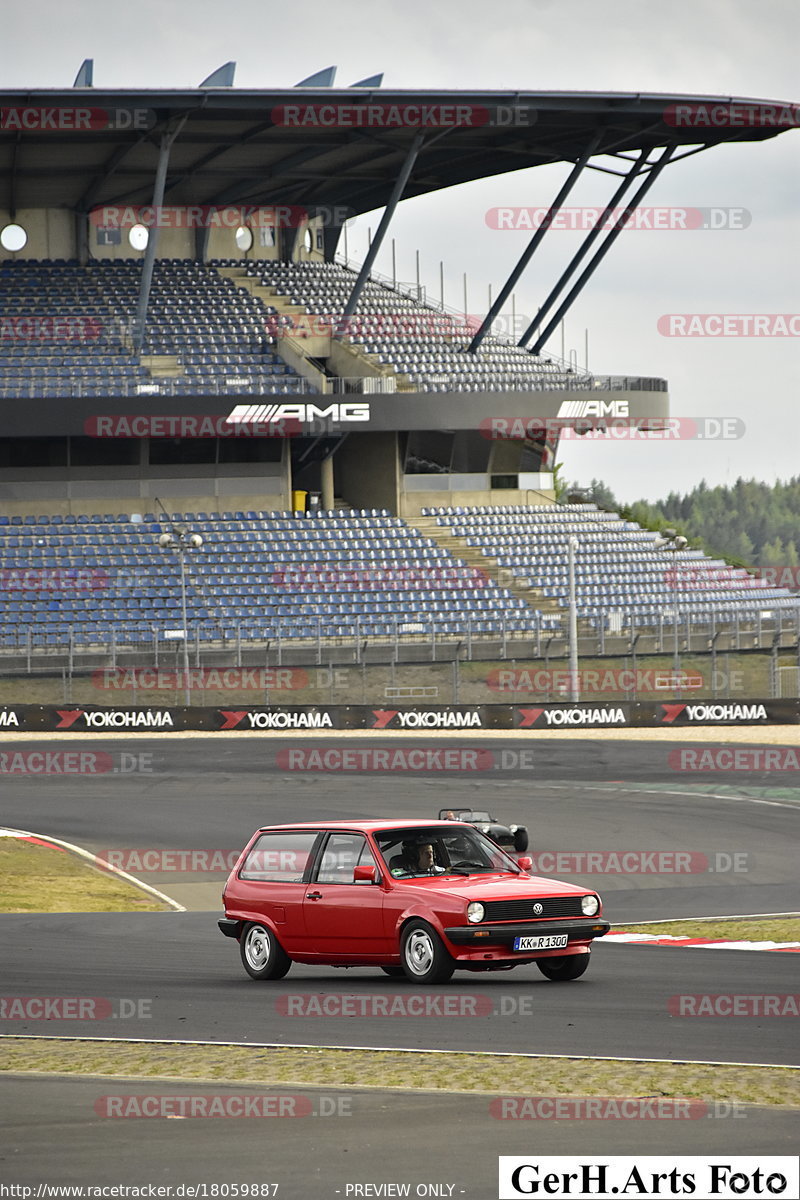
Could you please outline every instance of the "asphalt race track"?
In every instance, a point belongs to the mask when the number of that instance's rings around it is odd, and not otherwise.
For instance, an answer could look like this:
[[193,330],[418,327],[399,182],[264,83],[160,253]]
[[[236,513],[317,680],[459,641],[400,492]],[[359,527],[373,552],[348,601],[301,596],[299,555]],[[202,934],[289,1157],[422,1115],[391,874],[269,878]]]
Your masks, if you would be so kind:
[[[799,910],[795,845],[800,789],[781,788],[779,798],[762,799],[763,788],[775,785],[776,773],[682,772],[674,768],[677,743],[629,743],[609,737],[585,740],[480,741],[480,749],[490,751],[495,763],[487,770],[412,772],[310,772],[284,768],[288,750],[325,750],[335,739],[232,737],[228,738],[84,738],[0,743],[0,751],[90,752],[107,771],[94,775],[3,775],[0,822],[66,839],[99,853],[110,849],[239,851],[257,826],[288,821],[383,816],[433,817],[450,804],[487,808],[501,820],[528,825],[532,853],[635,850],[706,854],[709,869],[682,874],[545,872],[599,889],[611,922],[690,916],[782,912]],[[217,910],[226,872],[144,871],[130,870],[191,910]],[[403,748],[475,752],[467,730],[462,739],[341,740],[348,749]]]
[[[108,756],[99,775],[4,775],[0,822],[77,843],[94,851],[238,851],[257,826],[285,821],[376,816],[435,817],[441,807],[467,804],[529,827],[532,852],[691,852],[695,867],[690,873],[582,873],[576,856],[572,870],[549,873],[599,889],[611,922],[797,910],[796,831],[800,797],[765,774],[680,773],[670,745],[592,740],[481,741],[496,757],[490,770],[311,772],[287,769],[286,750],[337,745],[335,739],[236,737],[228,739],[82,738],[30,742],[14,738],[13,750],[81,750]],[[565,985],[549,984],[534,966],[490,975],[459,974],[429,996],[459,997],[458,1016],[387,1015],[381,1005],[423,991],[367,969],[346,971],[297,965],[276,984],[256,984],[244,974],[235,944],[215,928],[224,871],[175,871],[167,858],[161,868],[137,873],[190,910],[183,913],[0,915],[2,996],[77,996],[144,1001],[146,1014],[123,1019],[0,1022],[0,1033],[476,1050],[786,1064],[798,1063],[796,1022],[768,1017],[679,1017],[669,998],[697,993],[782,994],[797,992],[798,955],[595,944],[592,964],[584,979]],[[281,1181],[280,1197],[336,1197],[351,1182],[449,1183],[454,1189],[433,1194],[487,1198],[496,1194],[496,1155],[504,1153],[739,1153],[790,1153],[798,1114],[747,1108],[736,1121],[577,1121],[499,1121],[488,1110],[490,1097],[351,1092],[350,1120],[316,1121],[311,1152],[307,1120],[263,1122],[190,1119],[119,1121],[98,1117],[93,1104],[103,1094],[166,1091],[140,1082],[3,1077],[0,1090],[6,1146],[0,1153],[0,1174],[19,1181],[106,1182]],[[410,746],[409,739],[348,741],[348,747]],[[449,748],[475,746],[467,732]],[[414,747],[442,747],[442,742],[418,738]],[[463,1142],[477,1148],[464,1168]],[[350,1002],[361,1015],[335,1015]]]
[[224,1096],[284,1097],[284,1112],[302,1111],[303,1115],[293,1118],[223,1120],[203,1119],[124,1120],[99,1117],[104,1097],[166,1095],[179,1098],[210,1093],[208,1085],[162,1084],[114,1080],[12,1077],[0,1080],[0,1118],[7,1143],[20,1149],[0,1151],[0,1167],[4,1181],[114,1184],[279,1183],[278,1200],[344,1199],[347,1184],[409,1183],[411,1197],[422,1184],[454,1188],[427,1195],[484,1200],[497,1196],[497,1155],[545,1154],[597,1156],[600,1162],[611,1152],[636,1154],[644,1168],[649,1154],[729,1155],[735,1143],[738,1153],[791,1154],[796,1151],[797,1112],[743,1106],[732,1116],[709,1119],[631,1121],[585,1120],[495,1120],[487,1096],[296,1088],[214,1087],[214,1092]]
[[[243,972],[236,943],[221,936],[211,913],[0,916],[4,969],[3,996],[84,996],[146,1002],[146,1016],[121,1019],[2,1021],[3,1033],[203,1040],[296,1044],[473,1050],[794,1064],[799,1061],[796,1023],[775,1017],[681,1017],[671,1014],[670,997],[703,993],[784,993],[796,991],[797,955],[596,944],[590,969],[579,984],[557,985],[546,980],[535,966],[486,975],[458,972],[447,986],[426,992],[430,1015],[397,1015],[391,1011],[392,1000],[420,994],[413,984],[389,979],[376,968],[341,969],[295,965],[285,979],[275,983],[254,982]],[[435,1010],[434,1002],[456,991],[462,1011]]]

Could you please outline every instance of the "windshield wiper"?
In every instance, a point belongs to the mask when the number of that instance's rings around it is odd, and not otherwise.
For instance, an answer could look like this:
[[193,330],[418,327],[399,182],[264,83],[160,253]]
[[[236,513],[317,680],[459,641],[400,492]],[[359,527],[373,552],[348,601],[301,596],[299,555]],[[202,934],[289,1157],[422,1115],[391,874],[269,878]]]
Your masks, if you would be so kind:
[[474,874],[486,872],[493,872],[494,868],[482,866],[472,867],[455,866],[448,868],[448,873],[451,873],[468,876]]

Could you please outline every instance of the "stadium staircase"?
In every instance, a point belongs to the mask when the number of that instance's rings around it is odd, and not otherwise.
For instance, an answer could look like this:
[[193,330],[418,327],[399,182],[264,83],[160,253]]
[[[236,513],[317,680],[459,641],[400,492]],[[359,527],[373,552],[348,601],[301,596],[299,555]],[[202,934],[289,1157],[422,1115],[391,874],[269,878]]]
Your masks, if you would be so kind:
[[[365,285],[347,330],[339,330],[333,339],[340,353],[347,351],[373,375],[395,375],[396,391],[427,392],[485,392],[586,386],[591,377],[548,358],[540,358],[494,336],[487,336],[478,355],[466,353],[471,332],[462,315],[445,312],[402,289],[370,278]],[[280,312],[287,320],[286,336],[291,337],[290,320],[300,319],[300,325],[314,329],[314,317],[318,317],[320,329],[335,325],[349,298],[357,276],[355,271],[338,263],[310,261],[291,263],[275,260],[251,260],[244,267],[232,260],[216,260],[214,265],[223,276]]]
[[425,537],[433,539],[446,551],[476,569],[488,575],[496,585],[508,590],[532,609],[548,615],[559,614],[561,610],[558,602],[537,588],[526,578],[517,576],[507,567],[502,565],[496,557],[470,544],[467,536],[460,536],[453,531],[447,536],[435,516],[421,516],[408,523]]

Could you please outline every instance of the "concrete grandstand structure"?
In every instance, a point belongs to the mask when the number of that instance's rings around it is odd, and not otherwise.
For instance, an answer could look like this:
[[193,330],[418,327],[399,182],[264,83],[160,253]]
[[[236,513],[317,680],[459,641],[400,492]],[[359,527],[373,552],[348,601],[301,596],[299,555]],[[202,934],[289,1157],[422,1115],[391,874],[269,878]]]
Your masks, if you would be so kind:
[[[584,169],[598,168],[619,180],[608,207],[638,203],[668,164],[724,141],[758,141],[782,131],[779,105],[731,98],[569,93],[384,93],[370,87],[250,92],[212,85],[191,91],[0,93],[0,567],[7,584],[1,603],[9,649],[33,626],[35,646],[102,643],[117,626],[129,642],[151,638],[154,620],[175,624],[178,601],[154,541],[171,523],[193,526],[206,538],[204,583],[190,587],[188,617],[211,640],[238,628],[251,638],[319,636],[320,620],[331,636],[412,634],[435,616],[444,635],[527,635],[558,626],[567,603],[562,562],[566,540],[583,522],[579,616],[596,625],[608,608],[640,623],[657,622],[677,599],[665,575],[678,559],[652,546],[654,535],[584,506],[555,505],[552,467],[560,427],[615,417],[657,429],[670,417],[666,382],[657,378],[599,377],[561,362],[543,348],[549,332],[581,291],[625,222],[603,235],[602,219],[543,304],[537,322],[516,345],[492,333],[493,320],[547,231],[539,229],[484,320],[472,325],[413,290],[377,280],[370,269],[401,199],[523,167],[564,161],[570,169],[551,209],[556,214]],[[719,580],[720,563],[702,557],[700,575],[716,577],[712,601],[704,579],[683,599],[700,618],[767,608],[796,615],[797,601],[784,589],[754,588],[751,576]],[[358,271],[336,257],[345,220],[380,207],[385,210],[366,260]],[[499,415],[522,424],[522,436],[488,435],[486,424]],[[304,510],[307,493],[319,499],[313,530]],[[711,111],[728,113],[726,123],[697,118]]]

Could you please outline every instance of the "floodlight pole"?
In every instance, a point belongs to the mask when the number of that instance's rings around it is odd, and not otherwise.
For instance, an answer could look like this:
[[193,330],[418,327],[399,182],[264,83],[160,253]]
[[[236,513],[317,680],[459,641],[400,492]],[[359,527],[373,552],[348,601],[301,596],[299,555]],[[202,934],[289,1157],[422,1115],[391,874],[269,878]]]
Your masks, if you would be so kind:
[[203,543],[203,539],[198,533],[191,533],[184,527],[180,526],[171,528],[170,533],[164,533],[157,540],[162,549],[175,552],[178,556],[180,571],[182,627],[184,675],[184,691],[186,708],[191,706],[189,672],[188,622],[187,611],[185,566],[185,553],[188,547],[199,549]]
[[[677,542],[673,541],[670,547],[673,553],[674,566],[673,571],[673,627],[674,637],[673,660],[673,668],[675,680],[679,680],[680,664],[678,602],[678,571],[676,554],[678,547]],[[680,686],[676,681],[676,694],[680,699]]]
[[182,539],[179,535],[178,550],[180,569],[183,642],[184,679],[185,701],[186,708],[190,707],[189,664],[188,631],[186,593],[185,568],[184,556],[186,551]]
[[[679,680],[680,670],[679,624],[678,615],[678,578],[677,553],[685,548],[688,543],[686,538],[678,533],[673,529],[667,529],[657,536],[655,544],[656,548],[672,551],[673,557],[673,632],[674,637],[673,666],[675,681]],[[680,699],[681,690],[679,683],[675,682],[676,694]]]
[[568,539],[568,578],[569,600],[569,697],[571,702],[576,703],[580,701],[580,690],[578,668],[577,609],[576,592],[576,551],[579,545],[578,539],[571,535]]

